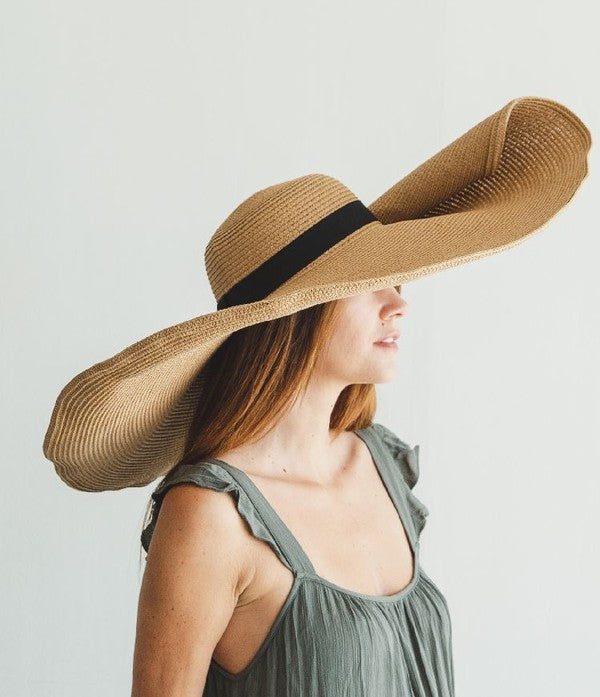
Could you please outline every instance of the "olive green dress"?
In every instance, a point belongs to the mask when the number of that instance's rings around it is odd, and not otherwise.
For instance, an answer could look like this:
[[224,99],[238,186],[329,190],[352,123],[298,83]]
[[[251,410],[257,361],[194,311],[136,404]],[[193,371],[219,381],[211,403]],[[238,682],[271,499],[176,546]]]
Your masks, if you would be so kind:
[[454,693],[451,624],[447,601],[419,563],[420,536],[429,510],[411,491],[419,477],[418,444],[412,449],[383,424],[373,423],[355,432],[365,442],[407,533],[413,554],[415,571],[409,584],[401,591],[389,596],[373,596],[345,589],[317,575],[302,547],[248,476],[241,470],[212,457],[192,464],[179,464],[169,472],[152,494],[153,504],[152,518],[142,533],[142,544],[147,553],[163,496],[171,486],[185,482],[233,494],[240,514],[256,537],[268,543],[282,563],[294,572],[295,579],[290,592],[262,644],[248,666],[239,673],[232,674],[211,659],[203,697],[452,697]]

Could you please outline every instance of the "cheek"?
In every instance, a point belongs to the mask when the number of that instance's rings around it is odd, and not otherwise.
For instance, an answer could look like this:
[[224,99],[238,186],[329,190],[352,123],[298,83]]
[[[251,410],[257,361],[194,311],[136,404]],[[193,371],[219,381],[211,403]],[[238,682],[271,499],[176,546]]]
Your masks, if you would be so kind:
[[339,360],[341,358],[345,361],[352,360],[353,357],[357,357],[365,353],[369,348],[369,342],[367,334],[364,330],[352,329],[348,327],[342,332],[337,334],[331,346],[333,351]]
[[365,353],[371,348],[374,320],[372,314],[374,309],[366,301],[364,297],[354,297],[349,299],[343,304],[341,312],[329,342],[329,349],[337,359],[343,358],[347,360],[355,354],[360,355]]

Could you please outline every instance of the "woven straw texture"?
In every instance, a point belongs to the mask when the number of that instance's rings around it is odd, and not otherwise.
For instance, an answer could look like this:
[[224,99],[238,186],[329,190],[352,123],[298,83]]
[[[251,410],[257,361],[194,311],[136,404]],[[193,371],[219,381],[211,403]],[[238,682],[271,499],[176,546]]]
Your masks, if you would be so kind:
[[[318,304],[399,284],[508,249],[543,228],[571,200],[588,172],[587,156],[592,142],[589,130],[577,115],[559,102],[539,97],[521,97],[514,100],[470,129],[388,189],[367,208],[375,217],[316,257],[262,299],[228,307],[164,328],[76,375],[58,394],[43,444],[44,456],[53,462],[58,476],[71,487],[85,491],[114,490],[134,486],[145,486],[171,469],[182,457],[185,440],[197,400],[202,399],[204,363],[232,332]],[[251,195],[236,208],[213,234],[205,250],[206,273],[217,301],[238,282],[328,215],[359,198],[336,178],[316,172],[270,186]]]

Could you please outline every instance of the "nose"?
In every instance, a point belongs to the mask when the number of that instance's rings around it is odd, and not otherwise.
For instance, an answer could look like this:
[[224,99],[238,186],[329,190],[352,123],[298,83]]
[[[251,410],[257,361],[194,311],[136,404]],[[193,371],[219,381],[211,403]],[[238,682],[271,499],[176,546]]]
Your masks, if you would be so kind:
[[392,316],[404,316],[408,305],[407,301],[398,292],[395,288],[390,291],[389,300],[382,307],[382,317],[388,318]]

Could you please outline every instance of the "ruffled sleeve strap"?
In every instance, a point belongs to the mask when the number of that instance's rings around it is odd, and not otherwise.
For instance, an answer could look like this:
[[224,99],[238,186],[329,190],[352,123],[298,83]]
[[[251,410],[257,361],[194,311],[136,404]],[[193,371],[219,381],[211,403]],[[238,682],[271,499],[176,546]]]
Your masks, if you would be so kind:
[[412,491],[419,478],[419,444],[412,447],[407,443],[401,440],[392,430],[380,423],[374,423],[373,426],[394,460],[397,464],[403,479],[406,484],[406,497],[417,534],[419,534],[425,525],[429,511],[425,504],[416,497]]
[[156,525],[164,496],[169,489],[178,484],[185,483],[190,483],[217,491],[230,493],[234,498],[238,512],[247,524],[251,532],[255,537],[268,543],[283,563],[289,567],[288,562],[262,518],[245,491],[227,469],[216,463],[203,461],[198,463],[182,463],[174,467],[163,479],[151,495],[152,503],[150,520],[141,533],[141,543],[147,553],[149,549],[152,535]]

